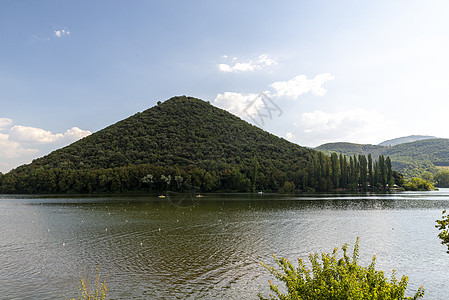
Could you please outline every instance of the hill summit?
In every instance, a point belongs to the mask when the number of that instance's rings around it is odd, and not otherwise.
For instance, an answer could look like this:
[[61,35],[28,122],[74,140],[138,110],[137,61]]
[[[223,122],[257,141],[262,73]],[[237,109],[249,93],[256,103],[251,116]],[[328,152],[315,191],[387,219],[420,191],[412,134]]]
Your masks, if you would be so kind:
[[[0,177],[0,193],[113,193],[163,191],[187,191],[192,189],[204,191],[280,191],[289,192],[301,190],[324,191],[339,189],[368,189],[368,177],[372,188],[386,189],[387,185],[392,186],[393,174],[388,158],[379,157],[379,164],[369,161],[364,157],[327,156],[320,152],[300,146],[273,135],[203,100],[182,96],[173,98],[123,120],[39,159],[34,160],[31,164],[21,166]],[[378,173],[371,167],[384,166]]]
[[[187,184],[200,186],[205,190],[232,190],[245,191],[256,188],[256,175],[259,189],[278,190],[287,180],[287,173],[308,169],[314,151],[286,141],[244,121],[224,110],[218,108],[205,101],[191,97],[181,96],[172,98],[151,108],[116,123],[74,143],[35,160],[30,164],[19,167],[4,176],[0,191],[32,193],[42,192],[120,192],[167,187],[173,185],[175,175],[186,184],[186,177],[191,181]],[[150,174],[146,182],[142,182],[142,178]],[[159,180],[163,174],[166,182]]]
[[183,96],[172,98],[149,109],[125,119],[68,146],[36,160],[30,165],[18,168],[20,170],[38,168],[67,168],[72,170],[89,169],[103,169],[144,164],[152,164],[160,166],[186,166],[193,165],[204,167],[215,165],[220,168],[226,168],[228,164],[249,163],[255,156],[264,161],[291,159],[293,163],[300,163],[310,151],[266,132],[259,128],[250,124],[227,112],[199,99]]

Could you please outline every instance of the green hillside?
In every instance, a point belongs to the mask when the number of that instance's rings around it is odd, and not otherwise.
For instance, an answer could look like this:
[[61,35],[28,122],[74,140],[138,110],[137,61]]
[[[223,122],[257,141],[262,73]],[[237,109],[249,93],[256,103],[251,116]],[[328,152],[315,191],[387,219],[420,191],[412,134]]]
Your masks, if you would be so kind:
[[301,178],[301,174],[308,170],[316,152],[289,142],[266,132],[221,109],[217,108],[202,100],[183,96],[175,97],[108,127],[66,147],[55,151],[44,157],[35,160],[30,164],[19,167],[0,178],[2,182],[0,192],[6,193],[67,192],[123,192],[172,188],[177,190],[194,186],[206,190],[226,190],[245,191],[258,189],[262,190],[279,190],[286,182],[293,183],[294,188],[307,185],[307,180]]
[[198,99],[183,96],[173,98],[119,122],[74,143],[0,176],[0,193],[117,193],[159,191],[187,191],[193,189],[203,191],[239,191],[243,192],[258,191],[327,191],[339,189],[386,189],[387,185],[402,184],[401,175],[392,171],[390,158],[379,157],[379,163],[360,156],[347,159],[343,156],[327,156],[320,152],[297,145],[268,133],[209,103]]
[[286,171],[288,165],[302,165],[311,151],[268,133],[259,128],[248,123],[222,109],[217,108],[202,100],[186,97],[174,97],[152,108],[121,121],[83,139],[65,148],[55,151],[44,157],[36,160],[30,165],[22,167],[17,170],[42,167],[47,169],[51,168],[88,169],[102,169],[134,165],[149,164],[160,166],[184,166],[193,165],[210,169],[220,169],[239,164],[247,165],[256,157],[267,167],[278,164],[281,170]]
[[402,173],[407,177],[412,177],[419,176],[424,172],[436,173],[439,166],[449,166],[449,139],[424,139],[417,141],[408,143],[404,143],[388,147],[372,145],[365,145],[346,143],[332,143],[322,145],[314,149],[325,152],[327,154],[334,152],[349,155],[356,155],[361,154],[366,155],[371,152],[374,158],[380,155],[390,156],[392,162],[393,168]]

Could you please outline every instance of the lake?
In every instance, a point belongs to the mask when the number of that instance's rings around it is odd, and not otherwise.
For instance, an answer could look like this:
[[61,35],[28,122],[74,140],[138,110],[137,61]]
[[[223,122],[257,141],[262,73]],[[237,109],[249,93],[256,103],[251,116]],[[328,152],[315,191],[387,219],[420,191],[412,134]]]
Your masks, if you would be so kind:
[[282,195],[206,194],[204,198],[196,198],[189,194],[170,194],[163,200],[156,195],[136,196],[93,196],[73,197],[0,195],[0,299],[63,299],[77,296],[80,277],[87,274],[93,283],[98,266],[102,277],[107,276],[108,295],[111,299],[257,299],[258,292],[268,295],[269,289],[267,281],[274,278],[258,263],[274,264],[272,254],[295,260],[298,256],[307,260],[308,254],[315,252],[330,252],[348,242],[351,254],[356,237],[360,237],[360,263],[365,266],[369,264],[373,255],[377,257],[376,269],[384,270],[389,278],[392,270],[396,268],[399,279],[404,274],[410,277],[408,288],[409,296],[422,284],[426,290],[425,299],[447,299],[449,271],[449,255],[437,236],[439,232],[434,226],[443,209],[449,208],[449,190],[374,194],[316,194],[289,196]]

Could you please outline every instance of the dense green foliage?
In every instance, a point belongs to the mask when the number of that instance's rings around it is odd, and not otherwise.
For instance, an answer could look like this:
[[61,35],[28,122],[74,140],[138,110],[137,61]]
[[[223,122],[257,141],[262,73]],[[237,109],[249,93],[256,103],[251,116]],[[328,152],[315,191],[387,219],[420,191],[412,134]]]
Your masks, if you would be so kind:
[[447,254],[448,253],[449,255],[449,214],[446,213],[446,211],[445,209],[442,213],[442,218],[441,220],[437,220],[437,225],[434,226],[440,230],[440,232],[438,236],[441,240],[441,242],[442,244],[447,246],[448,248]]
[[105,169],[132,165],[149,164],[160,166],[185,166],[193,164],[201,168],[210,169],[222,169],[232,165],[249,165],[255,156],[261,155],[260,160],[266,166],[288,163],[294,165],[302,165],[311,151],[295,145],[268,133],[254,126],[223,110],[217,108],[202,100],[186,97],[175,97],[159,105],[110,126],[65,148],[61,149],[33,162],[31,168],[68,168],[73,170],[86,169]]
[[391,158],[393,168],[405,175],[406,178],[419,177],[426,171],[435,174],[438,170],[438,166],[449,166],[449,139],[426,139],[413,142],[400,144],[391,147],[387,147],[376,145],[363,145],[348,143],[331,143],[322,145],[316,148],[316,150],[322,151],[328,155],[333,152],[340,153],[347,155],[367,155],[371,153],[375,159],[380,155],[388,156]]
[[304,299],[418,299],[424,297],[424,288],[420,287],[413,297],[404,297],[408,282],[408,277],[404,275],[400,281],[396,279],[394,269],[391,280],[385,278],[384,271],[375,271],[375,256],[373,257],[372,262],[368,267],[363,267],[358,264],[359,250],[358,238],[354,248],[352,259],[347,255],[347,243],[342,247],[343,253],[343,257],[337,260],[337,248],[330,254],[322,253],[321,257],[316,253],[308,256],[312,266],[312,270],[308,269],[302,259],[298,258],[298,266],[296,269],[291,262],[284,258],[274,258],[280,269],[263,265],[277,279],[285,284],[287,292],[286,294],[282,293],[277,286],[270,281],[270,289],[276,295],[270,295],[270,298],[265,298],[259,294],[259,299],[281,299],[283,300]]
[[152,108],[123,120],[66,147],[55,151],[44,157],[34,160],[31,164],[22,166],[0,177],[0,193],[109,193],[172,190],[181,191],[193,188],[205,191],[238,191],[247,192],[259,190],[288,192],[301,190],[324,191],[339,189],[385,189],[395,183],[402,186],[401,174],[393,171],[390,159],[379,156],[378,161],[362,155],[349,157],[332,155],[327,156],[320,152],[299,146],[269,133],[201,100],[184,96],[170,99]]
[[439,170],[433,177],[433,179],[438,187],[449,187],[449,170]]
[[430,182],[420,178],[415,177],[411,179],[404,185],[404,188],[407,190],[414,191],[433,190],[435,189],[433,185]]

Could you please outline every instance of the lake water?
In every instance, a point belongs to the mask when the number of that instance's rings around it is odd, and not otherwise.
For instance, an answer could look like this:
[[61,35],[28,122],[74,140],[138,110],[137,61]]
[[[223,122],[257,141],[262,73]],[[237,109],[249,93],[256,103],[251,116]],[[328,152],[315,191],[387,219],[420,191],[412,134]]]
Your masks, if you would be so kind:
[[0,299],[63,299],[76,296],[80,278],[87,273],[93,282],[99,265],[101,276],[106,275],[110,299],[257,299],[258,292],[268,295],[269,290],[267,281],[273,277],[258,263],[273,265],[272,254],[295,260],[298,256],[307,260],[307,254],[314,252],[331,252],[333,248],[348,243],[351,251],[357,236],[360,236],[360,263],[368,266],[374,253],[377,257],[376,269],[384,270],[389,277],[393,268],[399,277],[405,274],[411,279],[408,286],[409,296],[422,284],[426,290],[425,299],[447,299],[449,284],[449,255],[437,237],[438,231],[434,226],[443,209],[449,208],[449,189],[430,192],[407,192],[391,194],[318,194],[294,196],[270,195],[207,195],[203,198],[196,198],[189,195],[176,195],[163,199],[152,196],[73,197],[0,195]]

